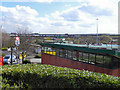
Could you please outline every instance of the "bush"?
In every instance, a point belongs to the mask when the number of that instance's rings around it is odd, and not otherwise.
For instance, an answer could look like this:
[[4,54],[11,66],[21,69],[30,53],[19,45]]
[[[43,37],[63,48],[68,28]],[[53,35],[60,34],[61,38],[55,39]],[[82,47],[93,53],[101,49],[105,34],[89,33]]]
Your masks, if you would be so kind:
[[41,53],[40,53],[38,54],[33,58],[41,58]]
[[26,64],[31,63],[29,59],[25,59],[24,61],[23,59],[23,64]]
[[4,57],[6,55],[4,53],[0,53],[0,56]]
[[96,88],[94,87],[101,88],[120,88],[120,78],[118,77],[111,76],[109,75],[92,72],[87,71],[83,70],[79,70],[66,68],[54,66],[48,65],[28,64],[26,64],[21,65],[9,65],[3,66],[2,73],[2,79],[3,77],[2,85],[2,89],[13,88],[27,88],[25,89],[34,88]]
[[3,51],[6,51],[8,49],[5,47],[0,49]]

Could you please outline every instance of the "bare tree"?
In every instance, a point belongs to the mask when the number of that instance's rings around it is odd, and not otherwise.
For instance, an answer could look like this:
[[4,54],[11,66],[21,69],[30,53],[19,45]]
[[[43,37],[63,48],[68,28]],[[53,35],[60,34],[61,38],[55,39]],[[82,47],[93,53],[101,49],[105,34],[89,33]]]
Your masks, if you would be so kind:
[[10,35],[8,33],[4,32],[2,32],[2,47],[9,47],[11,43],[10,42]]
[[10,37],[8,33],[2,28],[2,25],[0,28],[0,42],[1,46],[0,44],[1,49],[3,47],[9,47],[10,43]]
[[17,35],[21,38],[20,39],[19,51],[24,52],[25,50],[27,54],[28,51],[32,51],[30,50],[29,50],[31,46],[31,45],[33,42],[33,37],[29,36],[28,34],[32,33],[31,32],[28,28],[18,27],[16,31]]

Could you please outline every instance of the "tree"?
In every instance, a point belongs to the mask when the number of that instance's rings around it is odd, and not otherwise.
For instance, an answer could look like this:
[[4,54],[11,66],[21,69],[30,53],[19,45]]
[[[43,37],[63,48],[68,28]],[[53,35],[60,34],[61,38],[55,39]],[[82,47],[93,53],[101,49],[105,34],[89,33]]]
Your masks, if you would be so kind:
[[27,54],[28,51],[32,51],[30,50],[28,49],[30,48],[32,43],[33,43],[33,37],[28,35],[29,34],[32,32],[27,28],[22,27],[18,27],[16,31],[17,35],[21,38],[20,39],[19,51],[24,52],[26,51]]
[[2,25],[0,28],[0,45],[1,43],[0,48],[5,47],[9,47],[9,46],[10,42],[9,44],[10,40],[10,37],[8,33],[3,29],[2,30]]
[[8,33],[4,32],[2,32],[2,47],[9,47],[10,45],[10,40],[11,42],[10,38],[10,35]]
[[100,42],[103,43],[107,43],[112,41],[112,38],[111,37],[106,35],[102,35],[101,37],[100,35]]

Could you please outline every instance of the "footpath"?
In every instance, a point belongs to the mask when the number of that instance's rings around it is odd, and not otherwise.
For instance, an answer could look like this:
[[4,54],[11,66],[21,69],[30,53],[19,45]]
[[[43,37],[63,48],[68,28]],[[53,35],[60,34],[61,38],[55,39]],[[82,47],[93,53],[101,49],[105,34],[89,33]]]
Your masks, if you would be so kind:
[[31,61],[30,62],[33,64],[40,64],[41,62],[41,58],[33,58],[29,60]]

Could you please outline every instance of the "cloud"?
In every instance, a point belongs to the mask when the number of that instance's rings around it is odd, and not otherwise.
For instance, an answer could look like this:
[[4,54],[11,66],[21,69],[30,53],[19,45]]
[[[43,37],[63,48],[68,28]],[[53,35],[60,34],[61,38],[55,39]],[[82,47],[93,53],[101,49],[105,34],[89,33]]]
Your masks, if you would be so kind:
[[[17,5],[16,7],[9,7],[11,8],[0,6],[0,12],[2,12],[2,16],[3,15],[0,21],[0,25],[4,23],[4,29],[5,29],[9,32],[15,32],[12,30],[15,30],[18,26],[21,27],[26,27],[33,31],[33,32],[48,33],[66,33],[64,32],[73,33],[96,33],[96,18],[99,18],[99,33],[116,33],[118,32],[117,25],[117,9],[116,2],[115,2],[112,0],[104,0],[104,4],[108,3],[106,4],[108,5],[103,5],[103,8],[102,5],[103,3],[99,0],[84,0],[86,1],[80,0],[80,2],[84,3],[77,6],[72,7],[74,6],[68,4],[69,8],[66,9],[62,11],[56,10],[56,12],[52,12],[52,13],[47,15],[44,17],[40,17],[38,12],[34,9],[28,6],[21,6]],[[92,2],[94,1],[95,3]],[[110,5],[112,6],[109,6]]]
[[37,16],[38,14],[38,12],[36,10],[32,9],[28,6],[22,6],[16,5],[16,7],[15,8],[11,8],[0,6],[1,9],[0,10],[3,14],[4,15],[11,17],[18,16],[22,16],[20,17],[25,16],[29,16],[27,15],[33,16]]
[[18,0],[20,1],[16,0],[0,0],[0,2],[48,2],[49,3],[53,1],[54,0]]
[[66,20],[69,21],[79,21],[79,12],[75,11],[71,11],[69,12],[65,13],[67,12],[65,12],[60,15],[62,17]]
[[[68,31],[70,32],[70,33],[74,31],[75,34],[76,33],[96,33],[96,18],[99,18],[99,33],[118,33],[118,18],[117,14],[118,10],[117,5],[117,1],[115,2],[112,0],[106,0],[103,2],[102,2],[103,0],[99,1],[101,0],[92,0],[94,1],[90,0],[85,0],[84,4],[80,5],[81,6],[72,7],[68,9],[61,12],[58,11],[54,13],[52,13],[52,17],[56,17],[54,18],[60,20],[61,17],[61,21],[63,21],[67,24],[63,26],[65,29],[63,30],[67,30],[66,28],[67,28],[71,26]],[[58,24],[57,22],[57,26],[61,27],[62,24]],[[83,2],[81,0],[79,1]],[[55,23],[54,25],[56,25]],[[74,27],[74,30],[73,29]]]
[[2,21],[1,19],[2,22],[1,22],[5,28],[8,32],[11,32],[10,28],[11,30],[11,27],[13,31],[16,27],[16,25],[32,28],[33,26],[37,26],[37,25],[41,26],[43,25],[38,23],[41,22],[47,22],[42,20],[44,18],[40,19],[42,18],[37,18],[39,14],[38,13],[37,11],[33,9],[28,6],[22,6],[16,5],[16,7],[11,7],[11,8],[0,6],[1,9],[0,12],[2,12],[2,18],[1,16]]
[[56,2],[77,2],[79,0],[0,0],[0,2],[49,2],[47,3]]
[[94,6],[82,6],[84,7],[80,7],[79,10],[83,10],[81,11],[92,14],[96,16],[103,16],[101,15],[105,16],[109,16],[113,14],[112,13],[110,10],[102,9],[99,8]]

